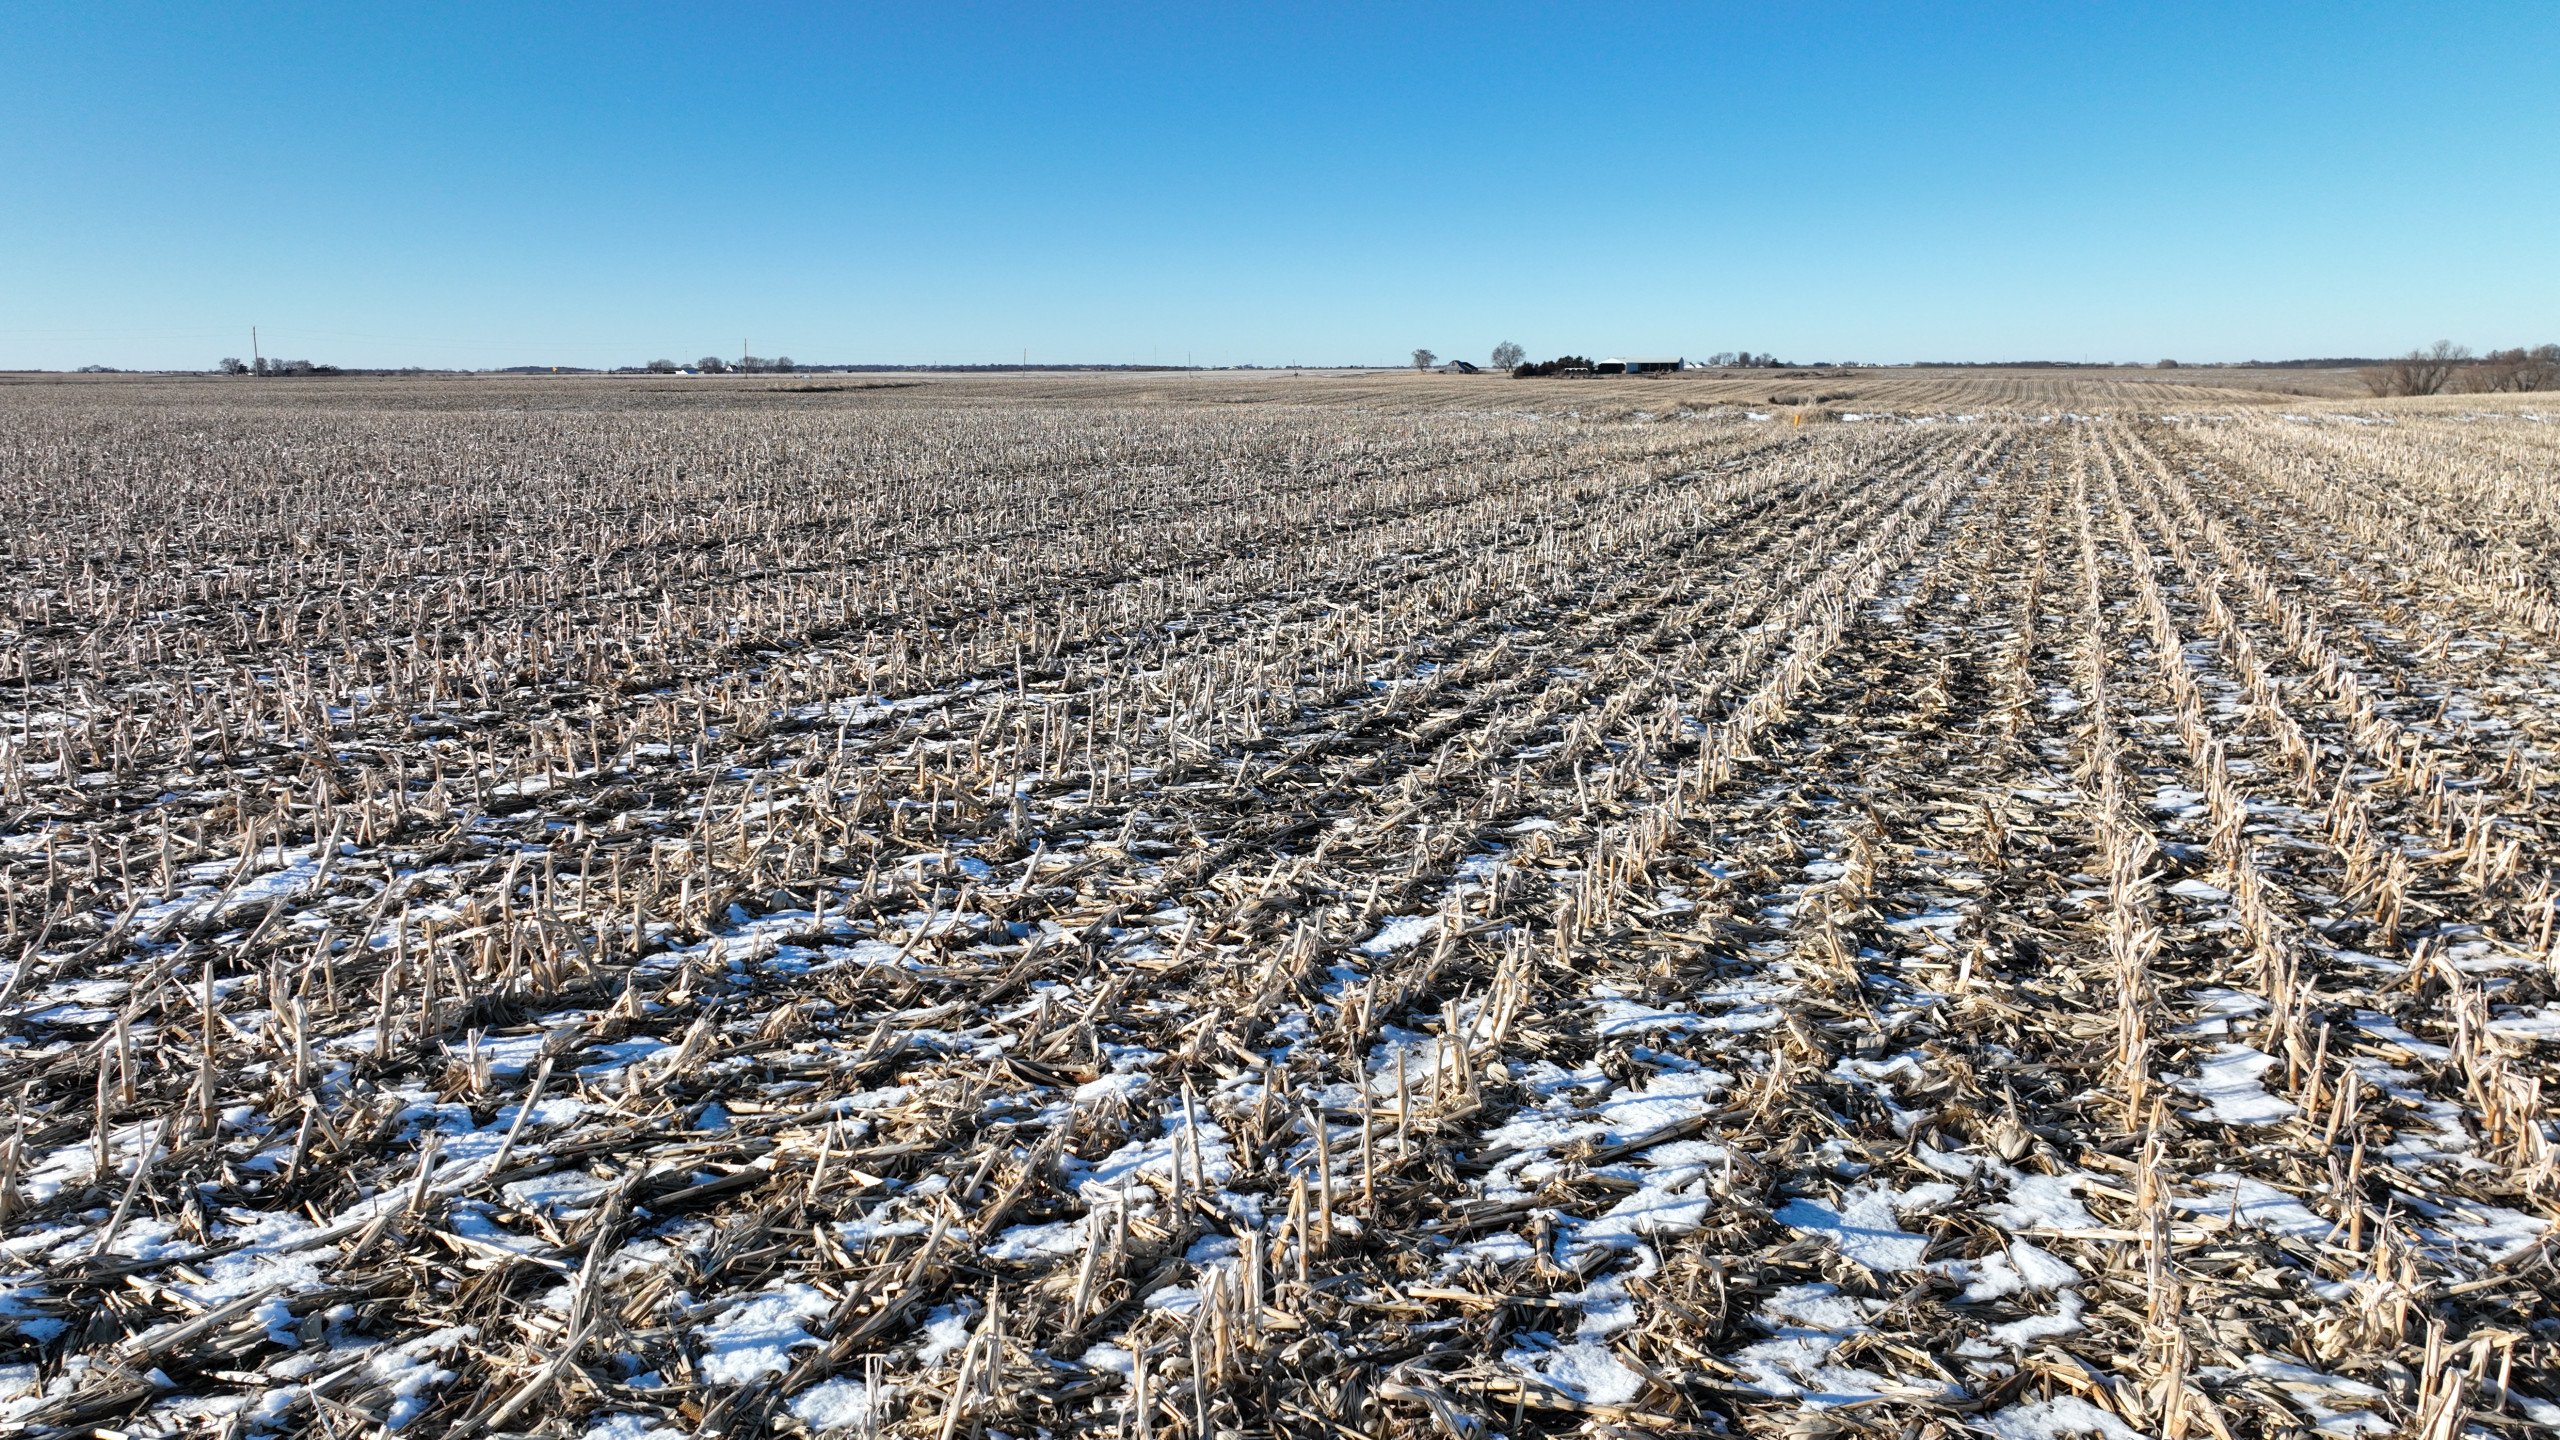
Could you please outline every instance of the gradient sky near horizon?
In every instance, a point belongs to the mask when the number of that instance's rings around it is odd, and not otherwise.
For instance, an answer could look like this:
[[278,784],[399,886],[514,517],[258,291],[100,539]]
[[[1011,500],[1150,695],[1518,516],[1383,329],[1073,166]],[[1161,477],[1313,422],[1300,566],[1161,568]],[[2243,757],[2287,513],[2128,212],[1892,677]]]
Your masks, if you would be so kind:
[[1506,338],[1538,354],[1771,351],[1795,360],[2237,359],[2386,353],[2447,337],[2482,349],[2560,337],[2560,4],[1089,5],[112,5],[20,0],[0,11],[0,367],[205,367],[260,340],[266,354],[353,365],[625,364],[752,351],[816,362],[1396,363],[1416,345],[1475,359]]

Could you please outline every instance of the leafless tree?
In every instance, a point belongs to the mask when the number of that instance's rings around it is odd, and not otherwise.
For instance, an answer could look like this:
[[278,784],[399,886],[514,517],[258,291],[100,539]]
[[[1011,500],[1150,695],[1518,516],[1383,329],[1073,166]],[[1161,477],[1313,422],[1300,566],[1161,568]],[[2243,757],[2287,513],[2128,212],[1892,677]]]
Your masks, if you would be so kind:
[[1525,361],[1525,349],[1516,343],[1507,340],[1498,344],[1491,350],[1490,361],[1495,368],[1508,370],[1515,368]]
[[2424,396],[2442,392],[2459,368],[2469,361],[2471,353],[2467,348],[2444,339],[2430,347],[2412,350],[2405,356],[2365,371],[2364,378],[2369,389],[2378,396]]
[[2489,352],[2457,373],[2455,389],[2473,392],[2528,392],[2560,388],[2560,345],[2547,344],[2530,349],[2515,347]]
[[1436,353],[1427,348],[1417,348],[1412,352],[1411,363],[1416,370],[1428,370],[1437,360]]
[[2418,387],[2412,393],[2431,394],[2442,392],[2456,371],[2472,356],[2468,348],[2446,340],[2440,340],[2423,352],[2413,352],[2412,358],[2418,377]]

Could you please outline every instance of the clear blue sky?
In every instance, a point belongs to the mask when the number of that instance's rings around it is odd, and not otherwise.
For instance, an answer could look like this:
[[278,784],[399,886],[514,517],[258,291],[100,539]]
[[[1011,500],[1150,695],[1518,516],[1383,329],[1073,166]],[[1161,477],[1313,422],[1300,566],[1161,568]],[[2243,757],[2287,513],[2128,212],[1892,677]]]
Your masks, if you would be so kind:
[[2480,347],[2560,339],[2560,4],[1231,5],[110,5],[17,0],[0,11],[0,366],[201,366],[248,350],[348,364],[611,364],[753,350],[811,361],[1394,362],[1415,345],[1475,358],[1506,337],[1542,354],[1774,350],[1790,359],[2234,358],[2373,353],[2448,337]]

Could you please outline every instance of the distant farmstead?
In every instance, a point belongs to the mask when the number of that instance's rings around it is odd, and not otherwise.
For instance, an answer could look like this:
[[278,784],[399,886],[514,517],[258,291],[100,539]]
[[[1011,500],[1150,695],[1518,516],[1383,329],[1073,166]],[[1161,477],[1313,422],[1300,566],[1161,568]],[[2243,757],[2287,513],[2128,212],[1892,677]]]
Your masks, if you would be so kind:
[[1685,369],[1685,358],[1620,358],[1603,359],[1594,368],[1594,373],[1600,375],[1638,375],[1672,373]]

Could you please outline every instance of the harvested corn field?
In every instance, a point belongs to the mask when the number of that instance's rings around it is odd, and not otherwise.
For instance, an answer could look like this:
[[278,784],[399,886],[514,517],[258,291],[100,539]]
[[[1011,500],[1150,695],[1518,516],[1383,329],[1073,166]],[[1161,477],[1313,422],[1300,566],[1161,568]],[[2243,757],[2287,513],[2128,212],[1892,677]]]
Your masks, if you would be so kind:
[[1340,1437],[1686,1433],[2050,1436],[2501,1435],[2560,1428],[2554,867],[2560,864],[2560,423],[2540,413],[2120,386],[2073,406],[1910,405],[1820,424],[1700,392],[1548,384],[1138,381],[1019,386],[861,383],[823,392],[586,386],[37,387],[1,395],[0,843],[7,902],[0,997],[0,1417],[27,1434]]

